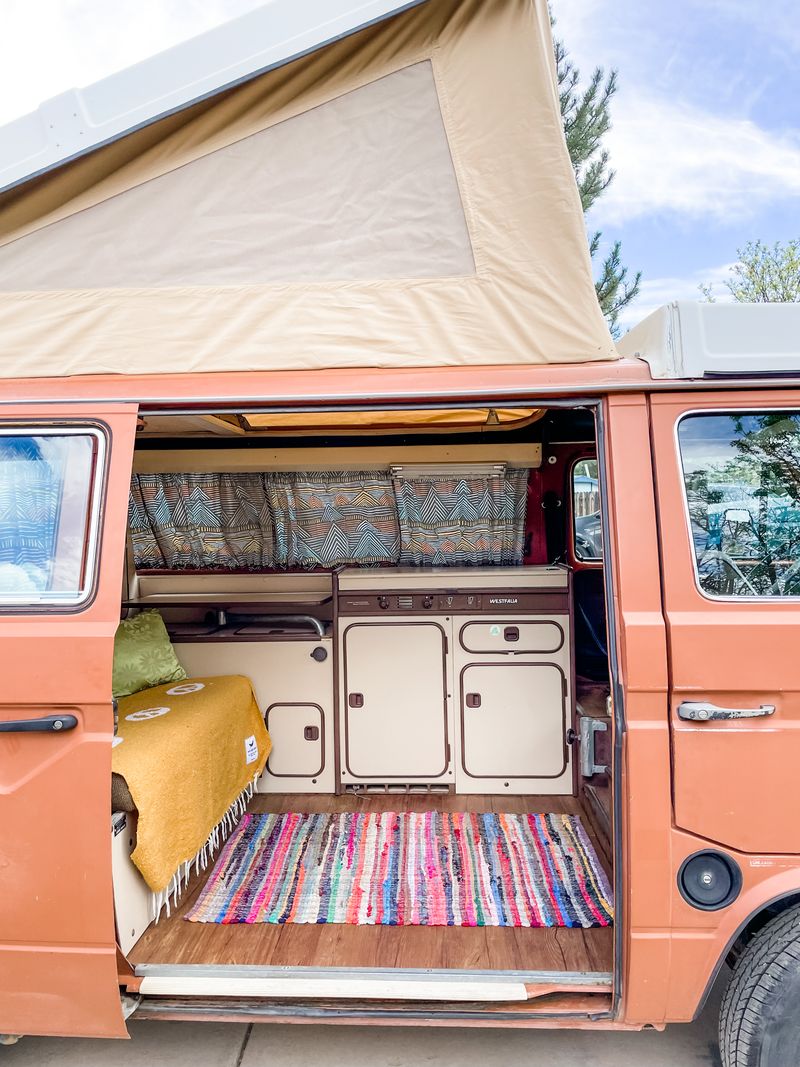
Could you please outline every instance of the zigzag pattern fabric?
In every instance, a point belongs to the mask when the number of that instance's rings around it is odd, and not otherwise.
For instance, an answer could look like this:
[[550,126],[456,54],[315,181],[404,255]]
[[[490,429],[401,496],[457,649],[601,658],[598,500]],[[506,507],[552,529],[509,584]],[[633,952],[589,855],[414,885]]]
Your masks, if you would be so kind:
[[[44,591],[49,588],[55,559],[56,538],[63,485],[63,464],[44,457],[36,437],[0,437],[0,568],[7,565],[15,569],[17,584],[26,589]],[[4,573],[4,585],[9,576]]]
[[262,474],[180,473],[179,474],[133,475],[129,508],[129,524],[137,569],[189,570],[218,569],[253,570],[276,567],[272,508]]
[[396,508],[390,480],[384,472],[353,472],[307,473],[292,475],[264,475],[272,483],[278,566],[284,567],[334,567],[345,564],[376,565],[396,562],[398,553],[399,533]]
[[527,494],[527,470],[510,470],[505,477],[441,477],[421,479],[395,479],[395,489],[401,534],[400,564],[416,566],[441,566],[516,565],[522,561]]
[[517,564],[522,560],[526,500],[527,470],[514,470],[502,478],[479,477],[392,479],[387,471],[296,473],[197,473],[133,475],[128,517],[137,569],[204,570],[245,570],[329,568],[345,565],[374,566],[401,563],[422,566]]
[[128,517],[137,569],[221,569],[252,570],[333,567],[349,564],[375,564],[396,562],[400,548],[396,508],[389,476],[381,472],[282,473],[226,473],[133,475]]

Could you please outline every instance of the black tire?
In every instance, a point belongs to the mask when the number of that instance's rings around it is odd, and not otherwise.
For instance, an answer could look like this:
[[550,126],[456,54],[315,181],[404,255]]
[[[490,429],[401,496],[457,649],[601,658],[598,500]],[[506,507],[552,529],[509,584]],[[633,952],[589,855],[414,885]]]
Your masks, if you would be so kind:
[[800,906],[794,906],[770,921],[755,935],[736,962],[731,979],[722,1001],[719,1026],[720,1046],[723,1067],[795,1067],[800,1064]]

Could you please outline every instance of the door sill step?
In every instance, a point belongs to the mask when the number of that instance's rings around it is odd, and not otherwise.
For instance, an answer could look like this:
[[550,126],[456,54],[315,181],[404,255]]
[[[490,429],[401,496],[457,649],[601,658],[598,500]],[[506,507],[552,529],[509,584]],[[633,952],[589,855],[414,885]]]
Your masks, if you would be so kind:
[[606,993],[611,991],[611,975],[604,972],[490,972],[435,970],[330,969],[199,965],[172,966],[147,964],[136,968],[140,995],[148,997],[253,998],[273,1000],[408,1001],[463,1003],[490,1002],[525,1002],[555,993]]

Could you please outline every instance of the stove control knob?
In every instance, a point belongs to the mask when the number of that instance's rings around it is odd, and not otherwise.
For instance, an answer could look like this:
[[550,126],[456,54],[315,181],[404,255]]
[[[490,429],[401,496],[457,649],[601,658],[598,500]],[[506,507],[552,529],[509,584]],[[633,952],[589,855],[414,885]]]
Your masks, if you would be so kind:
[[388,596],[382,595],[378,597],[378,605],[380,609],[384,610],[388,609],[390,605],[390,601]]
[[428,595],[429,596],[424,596],[422,602],[422,606],[424,609],[428,609],[432,608],[433,604],[433,597]]

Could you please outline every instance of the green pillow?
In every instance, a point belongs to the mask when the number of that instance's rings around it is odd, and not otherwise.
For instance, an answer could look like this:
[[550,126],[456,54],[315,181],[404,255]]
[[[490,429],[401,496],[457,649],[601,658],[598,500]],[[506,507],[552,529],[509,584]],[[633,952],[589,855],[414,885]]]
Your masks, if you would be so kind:
[[116,632],[114,644],[112,687],[114,697],[124,697],[154,686],[184,679],[188,676],[177,659],[163,620],[158,611],[148,610],[121,622]]

